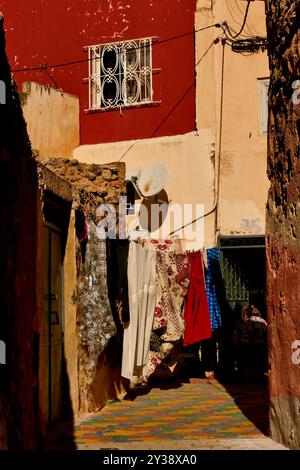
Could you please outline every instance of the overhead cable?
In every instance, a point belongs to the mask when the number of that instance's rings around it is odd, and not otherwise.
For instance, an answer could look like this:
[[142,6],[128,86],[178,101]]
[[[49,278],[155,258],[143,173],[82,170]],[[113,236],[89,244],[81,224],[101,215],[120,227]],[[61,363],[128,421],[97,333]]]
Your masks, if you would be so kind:
[[[95,58],[94,57],[90,58],[72,61],[68,62],[34,67],[26,67],[12,70],[13,73],[22,72],[37,71],[41,71],[69,66],[87,62],[95,60]],[[185,37],[189,35],[193,35],[196,33],[201,32],[208,29],[216,27],[217,28],[221,28],[224,23],[217,23],[195,30],[188,32],[162,40],[156,42],[152,45],[154,46]],[[130,48],[130,52],[131,51],[140,49],[145,46],[140,46],[136,48]]]
[[[166,121],[168,118],[174,111],[178,105],[192,88],[195,83],[195,79],[193,83],[190,87],[189,87],[182,97],[177,102],[175,105],[168,114],[166,118],[164,118],[162,122],[154,131],[150,137],[151,138],[153,138],[157,132]],[[216,37],[211,43],[196,63],[195,68],[198,66],[210,50],[214,44],[217,44],[220,40],[220,38]],[[128,154],[131,149],[142,141],[138,139],[138,141],[133,142],[130,146],[122,155],[118,161],[120,161]]]
[[231,37],[234,39],[240,36],[243,31],[246,24],[247,19],[250,7],[252,0],[248,0],[248,1],[245,13],[243,22],[239,32],[237,33],[233,36]]

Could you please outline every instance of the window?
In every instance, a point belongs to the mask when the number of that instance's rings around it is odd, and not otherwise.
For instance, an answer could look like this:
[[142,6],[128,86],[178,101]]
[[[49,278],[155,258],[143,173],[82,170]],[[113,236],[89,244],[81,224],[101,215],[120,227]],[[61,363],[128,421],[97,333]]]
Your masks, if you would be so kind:
[[110,108],[117,108],[127,106],[134,106],[153,102],[152,79],[152,38],[145,38],[143,39],[126,41],[88,47],[89,69],[89,110],[98,110]]
[[268,99],[269,79],[259,79],[260,95],[260,116],[261,124],[260,126],[261,130],[261,134],[263,134],[267,133],[268,129]]

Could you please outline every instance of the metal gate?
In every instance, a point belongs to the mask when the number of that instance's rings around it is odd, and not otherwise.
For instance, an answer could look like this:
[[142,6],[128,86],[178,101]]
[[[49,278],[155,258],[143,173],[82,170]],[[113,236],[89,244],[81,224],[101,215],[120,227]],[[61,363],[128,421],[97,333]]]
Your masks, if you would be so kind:
[[231,253],[227,251],[222,253],[222,274],[224,281],[227,299],[231,307],[234,307],[236,303],[243,304],[249,304],[249,283],[247,278],[240,263],[239,254],[238,252]]
[[221,268],[226,292],[227,300],[232,308],[235,308],[238,304],[242,306],[251,303],[255,304],[261,311],[263,315],[265,311],[265,248],[264,237],[255,237],[246,236],[242,237],[220,237],[221,259]]

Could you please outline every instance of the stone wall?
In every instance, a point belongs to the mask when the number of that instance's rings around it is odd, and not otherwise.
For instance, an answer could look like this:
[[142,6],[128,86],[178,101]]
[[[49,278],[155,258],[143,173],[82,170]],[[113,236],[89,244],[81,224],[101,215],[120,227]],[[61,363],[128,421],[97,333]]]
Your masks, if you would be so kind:
[[39,403],[38,390],[39,344],[36,293],[37,214],[38,201],[37,197],[38,191],[36,164],[33,158],[25,123],[23,117],[18,93],[15,85],[11,78],[9,65],[5,53],[5,41],[2,16],[0,16],[0,80],[4,81],[6,86],[6,104],[0,105],[0,246],[0,286],[1,290],[0,301],[0,339],[5,342],[7,350],[6,365],[0,365],[0,448],[19,449],[32,449],[37,447],[39,440]]
[[[85,198],[89,198],[89,206],[92,211],[92,207],[97,208],[100,204],[105,203],[119,204],[119,196],[126,195],[125,176],[125,163],[114,163],[103,165],[80,163],[77,159],[59,158],[55,157],[44,159],[39,157],[39,160],[51,171],[70,183],[73,189],[74,198],[76,192],[80,193],[83,189],[85,193]],[[80,200],[77,205],[80,205]],[[88,203],[85,200],[85,205]]]
[[300,0],[267,0],[266,4],[269,47],[269,55],[271,76],[269,102],[270,106],[269,119],[268,168],[270,186],[267,210],[267,259],[268,271],[267,275],[270,364],[270,394],[271,398],[270,417],[270,430],[273,438],[292,448],[300,448],[300,293],[300,213],[299,200],[300,178],[299,163],[300,141],[300,110],[298,105],[295,106],[292,99],[294,82],[300,79],[300,62],[299,58],[300,36],[299,32],[300,16]]

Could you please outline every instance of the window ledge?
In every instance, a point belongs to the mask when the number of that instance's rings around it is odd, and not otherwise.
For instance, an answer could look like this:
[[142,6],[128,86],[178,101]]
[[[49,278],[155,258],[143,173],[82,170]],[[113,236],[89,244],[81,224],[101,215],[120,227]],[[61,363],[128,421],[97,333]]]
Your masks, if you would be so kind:
[[85,109],[84,112],[86,114],[103,113],[115,111],[119,111],[122,112],[123,110],[127,110],[139,108],[158,107],[161,103],[161,101],[154,101],[152,102],[146,103],[142,103],[127,105],[122,106],[118,107],[97,108],[93,109]]

